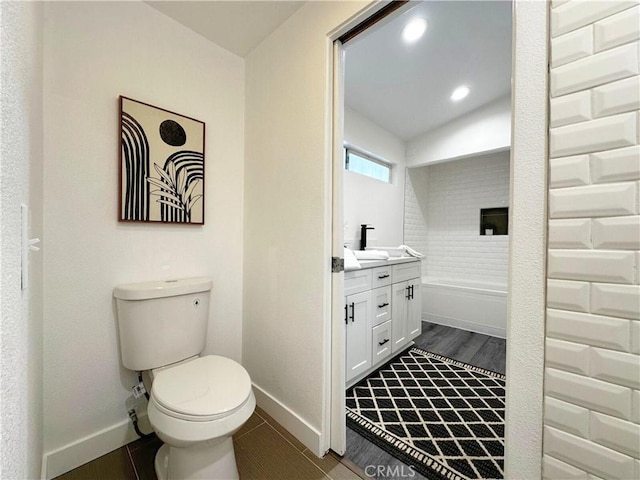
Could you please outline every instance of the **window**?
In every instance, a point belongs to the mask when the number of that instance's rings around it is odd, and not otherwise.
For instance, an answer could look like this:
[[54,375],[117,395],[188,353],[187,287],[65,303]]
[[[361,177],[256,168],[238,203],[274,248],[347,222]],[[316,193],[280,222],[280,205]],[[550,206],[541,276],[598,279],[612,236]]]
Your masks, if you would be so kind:
[[391,183],[391,165],[381,160],[373,158],[371,156],[359,151],[355,150],[350,147],[346,147],[344,151],[344,169],[367,176],[387,183]]
[[481,209],[480,222],[480,235],[508,235],[508,208],[506,207],[501,208]]

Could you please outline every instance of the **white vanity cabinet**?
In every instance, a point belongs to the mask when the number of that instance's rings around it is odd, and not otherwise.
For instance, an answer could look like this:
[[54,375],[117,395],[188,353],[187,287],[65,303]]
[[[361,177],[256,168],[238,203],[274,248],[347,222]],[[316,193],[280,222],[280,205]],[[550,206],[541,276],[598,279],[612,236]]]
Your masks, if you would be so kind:
[[376,262],[370,267],[345,272],[345,288],[346,374],[347,387],[353,384],[409,345],[412,339],[421,334],[420,261],[416,259],[403,259],[384,262]]

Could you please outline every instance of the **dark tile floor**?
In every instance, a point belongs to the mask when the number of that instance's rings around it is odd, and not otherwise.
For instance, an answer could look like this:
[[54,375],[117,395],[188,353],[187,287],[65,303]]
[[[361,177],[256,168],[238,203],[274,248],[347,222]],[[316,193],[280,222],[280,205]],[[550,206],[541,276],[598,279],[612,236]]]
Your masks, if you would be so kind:
[[[300,442],[258,407],[253,415],[243,427],[234,436],[234,446],[239,473],[242,480],[357,480],[363,478],[349,468],[355,468],[348,462],[331,453],[320,459],[313,454]],[[55,480],[157,480],[154,468],[155,454],[162,444],[155,435],[147,439],[140,439],[56,478]]]
[[[426,480],[422,476],[410,470],[401,462],[347,428],[347,452],[343,459],[331,453],[320,460],[261,409],[257,408],[254,414],[238,433],[233,436],[239,472],[242,480],[316,480],[357,480],[363,478],[376,478],[380,480],[394,480],[398,479]],[[489,336],[423,322],[423,334],[414,340],[417,347],[484,368],[504,373],[505,369],[506,344],[504,340]],[[147,439],[140,439],[56,478],[56,480],[157,480],[154,468],[154,456],[162,443],[153,435]],[[376,466],[366,470],[369,465]]]
[[[506,341],[499,338],[440,325],[423,322],[422,334],[414,340],[416,347],[482,368],[488,369],[504,374],[506,363]],[[416,472],[410,471],[406,465],[347,427],[347,450],[344,458],[352,462],[366,473],[374,473],[373,478],[380,480],[405,480],[409,477],[413,480],[427,480]],[[385,467],[378,470],[378,466]]]

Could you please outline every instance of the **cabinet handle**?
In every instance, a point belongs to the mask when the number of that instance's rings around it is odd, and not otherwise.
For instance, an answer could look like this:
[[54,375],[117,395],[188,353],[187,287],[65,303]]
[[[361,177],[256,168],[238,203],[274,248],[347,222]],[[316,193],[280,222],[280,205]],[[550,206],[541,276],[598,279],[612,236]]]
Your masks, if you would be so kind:
[[408,299],[411,299],[410,288],[410,286],[407,286],[406,288],[407,294],[406,292],[406,297],[404,298]]
[[413,299],[414,297],[414,286],[412,285],[410,285],[410,299]]
[[389,343],[389,339],[388,338],[383,341],[381,342],[377,342],[379,343],[379,346],[381,346],[387,343],[388,341]]
[[353,301],[350,306],[351,306],[351,314],[350,318],[353,324],[354,320],[355,322],[354,316],[355,318],[355,304]]
[[345,324],[348,324],[348,306],[349,305],[345,304]]
[[387,278],[391,275],[388,274],[384,274],[386,275],[380,275],[379,274],[378,279],[382,279]]
[[384,303],[380,305],[378,305],[378,308],[383,308],[389,305],[389,303]]

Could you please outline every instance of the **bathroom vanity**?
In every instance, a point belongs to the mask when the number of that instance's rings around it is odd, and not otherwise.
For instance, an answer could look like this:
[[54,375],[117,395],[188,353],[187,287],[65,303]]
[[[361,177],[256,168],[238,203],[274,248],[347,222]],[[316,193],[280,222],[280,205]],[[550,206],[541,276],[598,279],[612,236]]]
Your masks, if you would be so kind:
[[421,261],[411,256],[386,260],[360,261],[361,269],[345,271],[344,291],[345,297],[346,361],[346,384],[348,388],[408,346],[414,338],[421,334]]

